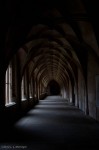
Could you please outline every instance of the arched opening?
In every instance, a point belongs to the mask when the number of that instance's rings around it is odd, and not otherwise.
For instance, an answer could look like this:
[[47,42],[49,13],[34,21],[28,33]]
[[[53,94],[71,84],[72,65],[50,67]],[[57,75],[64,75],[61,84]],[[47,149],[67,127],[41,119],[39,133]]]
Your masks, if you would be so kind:
[[60,91],[60,86],[55,80],[51,80],[48,85],[48,94],[51,95],[60,95],[60,93],[61,89]]

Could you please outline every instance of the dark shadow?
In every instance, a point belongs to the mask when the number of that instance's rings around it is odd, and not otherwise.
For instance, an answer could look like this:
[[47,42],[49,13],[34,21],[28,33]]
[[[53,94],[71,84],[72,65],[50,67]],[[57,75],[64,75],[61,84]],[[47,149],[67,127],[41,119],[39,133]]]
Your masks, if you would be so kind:
[[50,95],[60,95],[60,87],[58,83],[54,80],[51,80],[48,85],[49,96]]

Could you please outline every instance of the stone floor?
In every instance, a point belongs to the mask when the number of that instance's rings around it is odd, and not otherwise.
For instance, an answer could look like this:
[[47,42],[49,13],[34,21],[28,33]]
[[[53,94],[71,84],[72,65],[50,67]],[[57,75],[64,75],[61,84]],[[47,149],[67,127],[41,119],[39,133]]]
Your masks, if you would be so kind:
[[[32,109],[27,113],[27,115],[20,119],[14,124],[13,128],[9,130],[9,132],[7,136],[9,135],[8,141],[4,142],[1,142],[0,146],[0,150],[14,149],[23,150],[21,149],[32,150],[76,150],[95,150],[99,148],[99,123],[97,122],[93,119],[85,115],[82,111],[70,104],[64,99],[63,99],[59,96],[49,96],[44,100],[40,100],[38,104]],[[6,138],[6,133],[5,136]]]

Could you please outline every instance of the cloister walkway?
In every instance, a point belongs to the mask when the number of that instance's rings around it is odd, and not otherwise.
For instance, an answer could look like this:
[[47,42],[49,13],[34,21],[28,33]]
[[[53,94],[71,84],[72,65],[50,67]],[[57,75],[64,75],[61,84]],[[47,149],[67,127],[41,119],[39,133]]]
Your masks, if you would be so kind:
[[6,145],[10,145],[12,149],[13,144],[14,145],[20,146],[20,149],[22,149],[22,145],[24,149],[33,150],[53,150],[57,149],[62,150],[69,150],[73,149],[73,150],[77,149],[78,150],[83,149],[83,150],[87,149],[87,150],[91,149],[95,150],[97,145],[99,145],[99,123],[97,122],[93,119],[87,116],[80,110],[71,104],[69,103],[64,99],[59,96],[49,96],[44,100],[40,100],[38,104],[32,109],[27,113],[27,115],[17,121],[14,125],[15,130],[14,137],[12,141],[8,143],[6,143]]

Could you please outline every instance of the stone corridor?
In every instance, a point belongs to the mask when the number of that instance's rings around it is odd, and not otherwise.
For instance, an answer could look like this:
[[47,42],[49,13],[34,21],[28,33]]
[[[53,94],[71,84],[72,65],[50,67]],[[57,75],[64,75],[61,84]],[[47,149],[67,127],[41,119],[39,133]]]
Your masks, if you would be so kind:
[[9,138],[10,138],[9,142],[1,144],[1,149],[3,145],[9,146],[10,145],[12,150],[12,146],[16,146],[17,145],[26,147],[23,147],[29,150],[52,150],[58,149],[62,150],[81,149],[91,149],[95,150],[95,147],[98,145],[99,141],[99,123],[97,122],[93,119],[87,116],[80,110],[64,99],[59,96],[49,96],[44,100],[40,100],[39,102],[34,108],[27,112],[26,116],[23,117],[18,120],[14,125],[12,131],[9,132]]

